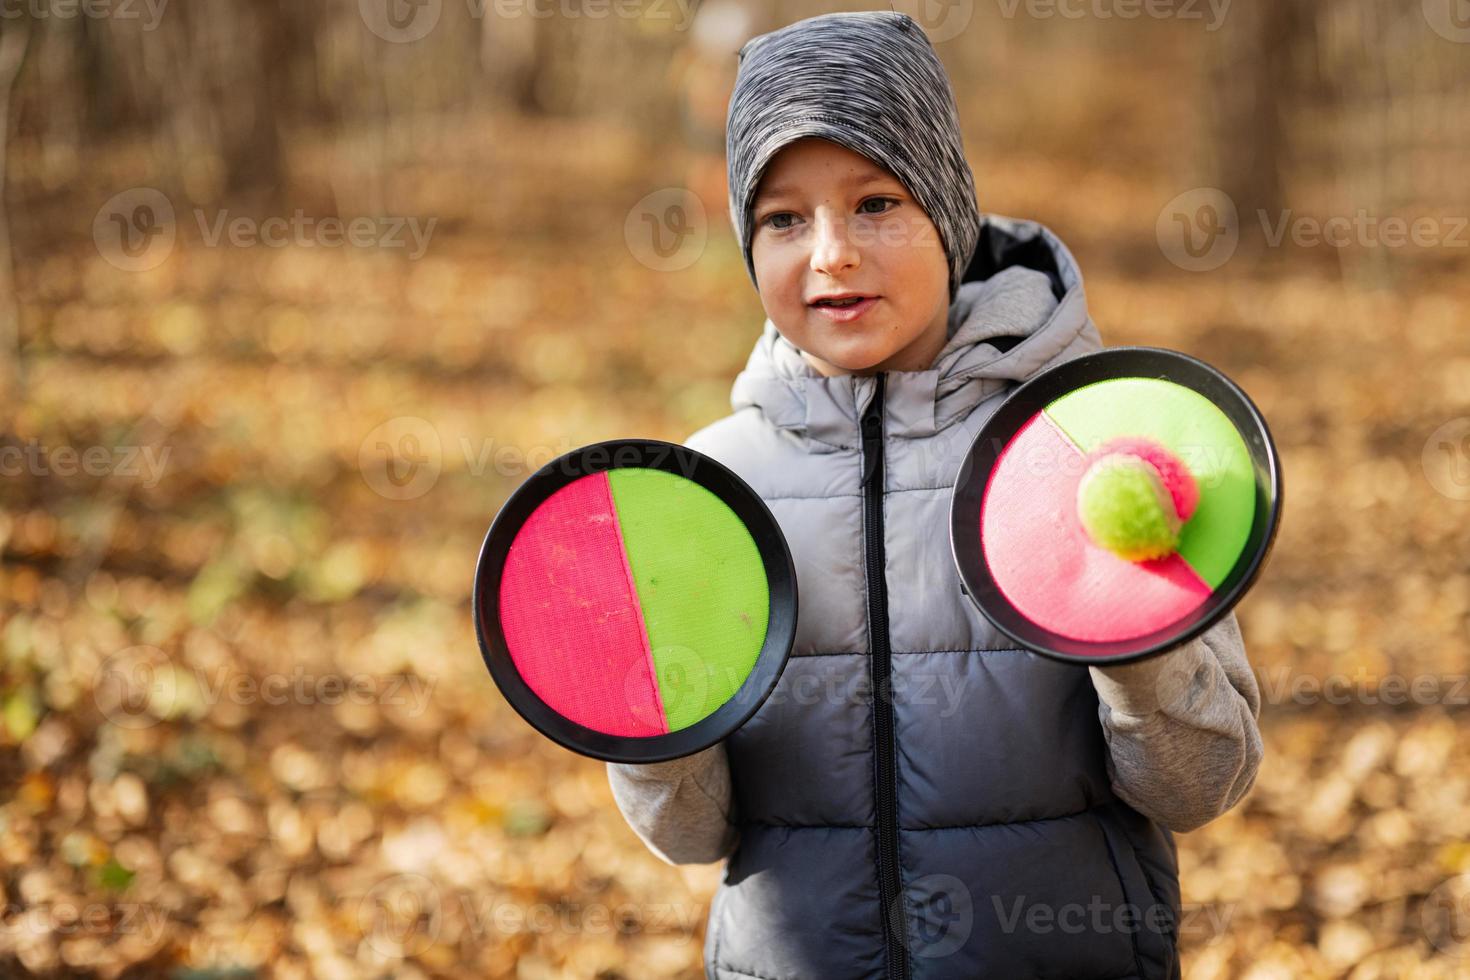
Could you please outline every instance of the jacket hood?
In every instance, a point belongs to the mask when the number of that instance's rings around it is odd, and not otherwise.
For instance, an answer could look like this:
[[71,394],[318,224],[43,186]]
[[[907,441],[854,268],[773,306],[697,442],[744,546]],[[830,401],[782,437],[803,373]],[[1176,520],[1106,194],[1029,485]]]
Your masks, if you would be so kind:
[[[1051,230],[1033,221],[986,214],[975,252],[949,308],[948,339],[929,370],[887,372],[885,431],[892,436],[914,438],[934,435],[985,399],[1058,362],[1102,346],[1086,308],[1081,273],[1072,254]],[[736,377],[730,398],[733,411],[756,405],[774,426],[803,435],[817,444],[813,452],[858,445],[858,420],[876,388],[875,378],[850,375],[826,377],[814,370],[768,318],[743,371]]]

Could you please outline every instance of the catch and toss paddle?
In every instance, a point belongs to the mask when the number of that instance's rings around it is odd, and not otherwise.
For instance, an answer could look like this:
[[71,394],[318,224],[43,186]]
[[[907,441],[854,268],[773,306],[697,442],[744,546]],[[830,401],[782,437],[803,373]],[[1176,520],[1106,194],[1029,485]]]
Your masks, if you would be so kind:
[[1267,558],[1279,522],[1282,490],[1279,460],[1265,421],[1245,393],[1215,368],[1178,352],[1149,347],[1117,347],[1078,357],[1039,374],[1014,390],[979,431],[961,466],[951,505],[951,546],[964,589],[985,616],[1017,644],[1050,657],[1080,663],[1124,662],[1163,652],[1198,635],[1226,614],[1252,585]]
[[485,662],[505,698],[535,729],[569,749],[601,760],[633,763],[662,761],[698,752],[729,735],[753,714],[773,689],[790,653],[796,627],[797,591],[793,561],[776,521],[755,492],[722,464],[689,448],[659,440],[599,442],[570,452],[541,468],[515,491],[499,512],[482,545],[474,583],[475,626]]

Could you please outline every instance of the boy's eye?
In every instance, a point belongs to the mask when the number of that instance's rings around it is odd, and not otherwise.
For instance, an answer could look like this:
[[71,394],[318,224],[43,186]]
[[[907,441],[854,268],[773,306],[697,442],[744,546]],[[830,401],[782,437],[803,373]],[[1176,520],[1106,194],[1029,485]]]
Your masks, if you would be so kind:
[[871,204],[890,204],[896,207],[899,202],[896,199],[888,197],[875,197],[864,200],[860,206],[860,212],[868,214],[879,214],[884,213],[892,208],[886,207],[880,210],[861,211]]
[[794,219],[795,215],[789,212],[779,212],[769,215],[764,219],[763,224],[767,225],[778,230],[783,230],[792,226],[789,224],[781,224],[778,219]]

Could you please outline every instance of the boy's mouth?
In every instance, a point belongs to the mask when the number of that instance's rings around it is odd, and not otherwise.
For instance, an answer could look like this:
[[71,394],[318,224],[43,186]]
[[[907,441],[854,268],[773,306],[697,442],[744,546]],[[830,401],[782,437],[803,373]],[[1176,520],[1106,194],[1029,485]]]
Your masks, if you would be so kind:
[[881,297],[852,293],[820,295],[810,302],[809,306],[830,320],[844,323],[854,321],[872,308]]

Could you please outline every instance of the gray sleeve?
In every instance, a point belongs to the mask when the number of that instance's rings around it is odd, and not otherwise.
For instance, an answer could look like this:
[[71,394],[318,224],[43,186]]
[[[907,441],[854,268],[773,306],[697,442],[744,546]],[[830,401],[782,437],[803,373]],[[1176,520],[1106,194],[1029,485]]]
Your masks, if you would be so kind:
[[1232,808],[1253,784],[1264,751],[1258,725],[1261,698],[1258,684],[1248,661],[1234,610],[1194,640],[1147,660],[1111,667],[1088,667],[1100,701],[1099,714],[1108,747],[1107,765],[1114,792],[1132,807],[1171,830],[1182,833],[1197,828]]
[[662,763],[640,764],[607,763],[609,780],[617,806],[638,837],[659,857],[672,864],[703,864],[719,860],[732,853],[738,838],[732,819],[732,795],[729,768],[723,741],[701,752]]

